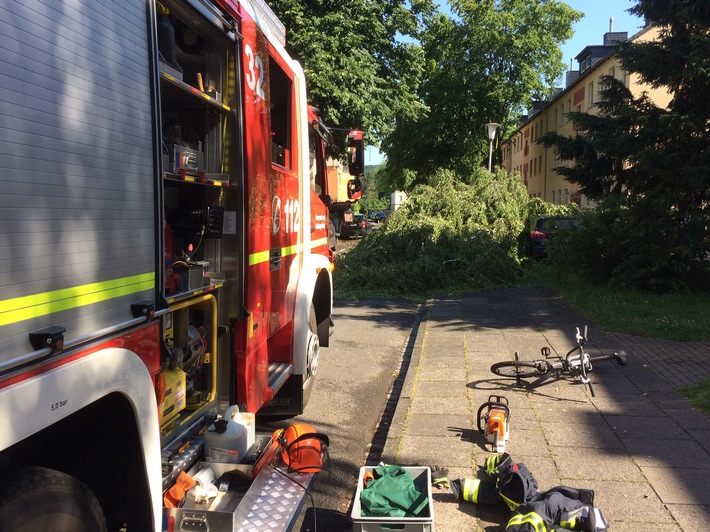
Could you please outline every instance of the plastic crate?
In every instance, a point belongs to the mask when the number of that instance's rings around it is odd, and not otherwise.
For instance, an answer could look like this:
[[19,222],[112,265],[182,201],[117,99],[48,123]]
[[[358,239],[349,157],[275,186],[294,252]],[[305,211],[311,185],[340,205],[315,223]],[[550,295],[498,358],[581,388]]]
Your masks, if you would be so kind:
[[428,503],[419,517],[384,517],[378,516],[370,517],[362,516],[360,497],[363,486],[363,481],[365,474],[372,471],[375,467],[366,466],[361,468],[351,514],[354,532],[381,532],[394,530],[398,532],[434,532],[434,509],[431,488],[431,471],[429,467],[404,467],[411,475],[415,485],[419,491],[426,494],[428,498]]

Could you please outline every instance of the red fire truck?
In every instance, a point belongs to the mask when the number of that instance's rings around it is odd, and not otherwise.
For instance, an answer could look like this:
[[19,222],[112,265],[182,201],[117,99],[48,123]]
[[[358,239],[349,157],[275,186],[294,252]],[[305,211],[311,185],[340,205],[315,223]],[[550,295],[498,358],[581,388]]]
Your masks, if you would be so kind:
[[[256,411],[285,417],[301,413],[308,400],[317,372],[320,347],[327,346],[332,326],[332,252],[328,244],[330,199],[325,176],[325,140],[330,136],[316,109],[307,105],[303,69],[285,52],[285,29],[262,0],[73,0],[38,0],[31,2],[4,2],[0,26],[0,329],[0,530],[280,530],[296,518],[304,493],[280,467],[283,440],[255,433],[246,452],[228,464],[211,461],[217,497],[165,506],[169,491],[202,470],[211,423],[230,407],[248,420]],[[349,137],[353,195],[358,193],[363,165],[362,134],[354,130]],[[313,474],[295,473],[306,487]]]

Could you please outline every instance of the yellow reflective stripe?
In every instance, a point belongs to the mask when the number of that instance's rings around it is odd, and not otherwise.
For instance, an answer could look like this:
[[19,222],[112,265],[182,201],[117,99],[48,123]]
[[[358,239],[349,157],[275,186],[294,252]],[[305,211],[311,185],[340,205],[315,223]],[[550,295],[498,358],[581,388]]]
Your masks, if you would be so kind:
[[480,485],[480,479],[476,479],[466,478],[463,483],[463,500],[475,503],[477,502],[478,493]]
[[527,514],[516,514],[509,520],[506,526],[506,529],[514,526],[518,526],[524,524],[530,524],[536,532],[547,532],[546,526],[541,516],[534,512],[531,512]]
[[497,469],[498,463],[500,459],[500,455],[495,455],[486,459],[486,463],[485,470],[488,475],[492,477],[497,476],[498,472]]
[[507,497],[501,493],[499,492],[500,497],[501,497],[508,506],[509,507],[511,511],[513,511],[522,504],[515,501]]
[[251,266],[265,262],[269,262],[270,253],[267,249],[267,251],[263,251],[255,253],[249,255],[249,266]]
[[154,288],[155,272],[148,272],[143,274],[83,285],[22,297],[5,300],[0,302],[0,326],[22,321],[32,318],[97,303],[148,290]]
[[[266,250],[264,251],[256,252],[249,255],[249,266],[252,266],[266,262],[269,262],[270,256],[270,250]],[[296,254],[300,248],[300,244],[296,244],[280,248],[282,257],[284,257]]]
[[316,247],[326,246],[328,243],[328,239],[329,238],[325,237],[320,239],[311,241],[311,249],[318,248]]
[[295,254],[298,252],[299,247],[298,243],[293,245],[282,248],[282,256],[287,256]]

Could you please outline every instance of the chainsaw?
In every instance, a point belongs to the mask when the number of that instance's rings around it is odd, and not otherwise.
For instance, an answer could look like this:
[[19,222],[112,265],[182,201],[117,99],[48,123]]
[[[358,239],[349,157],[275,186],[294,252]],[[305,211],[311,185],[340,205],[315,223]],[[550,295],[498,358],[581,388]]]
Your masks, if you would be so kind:
[[485,435],[487,442],[491,444],[495,452],[501,453],[505,452],[505,446],[509,438],[509,430],[510,410],[507,399],[503,396],[491,395],[488,401],[480,406],[478,410],[478,431]]

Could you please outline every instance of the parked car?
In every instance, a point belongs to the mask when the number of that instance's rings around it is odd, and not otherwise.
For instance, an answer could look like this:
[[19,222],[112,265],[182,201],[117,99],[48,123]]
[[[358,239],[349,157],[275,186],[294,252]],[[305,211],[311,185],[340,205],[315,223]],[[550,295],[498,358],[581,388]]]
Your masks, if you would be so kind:
[[363,214],[353,214],[353,220],[349,222],[342,221],[340,228],[340,238],[345,240],[355,237],[360,237],[364,235],[368,232],[368,224]]
[[557,232],[573,229],[579,226],[579,220],[573,217],[565,216],[542,216],[535,219],[530,227],[529,236],[530,251],[533,258],[543,258],[547,257],[547,248],[550,238],[554,236]]
[[384,222],[388,218],[388,213],[385,211],[371,211],[367,213],[367,219],[369,222],[378,223]]
[[388,213],[384,211],[379,211],[374,214],[374,220],[376,223],[380,223],[384,222],[387,218],[388,217]]

